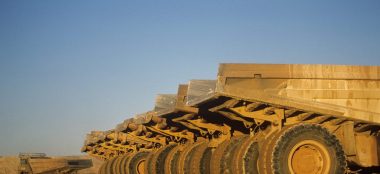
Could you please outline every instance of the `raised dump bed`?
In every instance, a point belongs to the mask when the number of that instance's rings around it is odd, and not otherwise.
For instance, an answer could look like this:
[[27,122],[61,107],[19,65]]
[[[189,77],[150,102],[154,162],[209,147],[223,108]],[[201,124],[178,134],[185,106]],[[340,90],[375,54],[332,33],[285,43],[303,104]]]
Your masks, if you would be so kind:
[[113,168],[127,167],[132,173],[138,171],[146,173],[282,173],[339,173],[377,169],[380,165],[379,161],[380,99],[380,66],[265,64],[220,64],[217,80],[192,80],[186,85],[180,85],[176,95],[168,94],[157,96],[154,109],[118,125],[114,130],[106,131],[99,135],[90,135],[82,150],[107,160],[100,173],[129,172],[122,170],[113,171]]

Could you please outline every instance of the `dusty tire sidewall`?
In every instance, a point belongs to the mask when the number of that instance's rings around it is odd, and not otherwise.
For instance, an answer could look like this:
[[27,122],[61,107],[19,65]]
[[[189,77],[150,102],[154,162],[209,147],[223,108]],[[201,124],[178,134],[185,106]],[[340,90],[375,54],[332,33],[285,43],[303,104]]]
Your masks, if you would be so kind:
[[[136,170],[139,162],[140,163],[141,161],[145,161],[145,164],[148,164],[146,163],[147,161],[147,155],[148,157],[150,153],[148,152],[139,152],[137,153],[131,157],[130,157],[129,161],[130,160],[127,165],[128,167],[128,173],[131,174],[138,174],[138,172]],[[145,172],[146,174],[146,171]]]
[[275,173],[287,174],[290,173],[288,166],[288,158],[293,147],[298,143],[302,141],[308,140],[312,140],[316,141],[324,146],[327,151],[328,151],[331,163],[330,164],[330,169],[328,173],[334,174],[343,173],[344,169],[343,170],[345,164],[340,160],[345,159],[344,154],[340,145],[338,141],[335,136],[328,132],[328,130],[316,125],[308,125],[306,126],[299,126],[286,132],[285,133],[276,144],[275,149],[272,155],[273,156],[272,163],[272,167]]

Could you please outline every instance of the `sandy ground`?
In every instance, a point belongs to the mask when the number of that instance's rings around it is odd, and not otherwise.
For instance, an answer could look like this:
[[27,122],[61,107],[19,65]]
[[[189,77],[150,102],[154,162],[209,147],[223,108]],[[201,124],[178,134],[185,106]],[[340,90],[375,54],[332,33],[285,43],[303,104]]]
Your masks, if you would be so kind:
[[[19,159],[18,157],[11,156],[8,156],[4,157],[0,157],[0,174],[16,174],[18,173]],[[93,167],[86,169],[81,170],[77,173],[80,174],[95,174],[99,173],[97,172],[102,163],[102,161],[88,156],[71,156],[66,158],[83,159],[92,159],[93,163]],[[62,157],[54,157],[57,158],[64,158]]]

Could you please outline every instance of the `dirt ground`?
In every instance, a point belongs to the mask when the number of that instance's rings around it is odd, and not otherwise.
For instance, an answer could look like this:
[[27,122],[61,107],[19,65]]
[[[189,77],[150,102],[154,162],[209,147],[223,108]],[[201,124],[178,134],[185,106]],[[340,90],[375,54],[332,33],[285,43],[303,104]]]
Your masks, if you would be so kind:
[[[4,157],[0,157],[0,174],[16,174],[18,173],[19,159],[18,157],[12,156],[8,156]],[[93,163],[93,167],[86,169],[81,170],[77,173],[80,174],[95,174],[99,173],[97,172],[102,163],[102,161],[88,156],[72,156],[68,157],[53,157],[56,158],[68,158],[73,159],[71,158],[78,159],[92,159]]]

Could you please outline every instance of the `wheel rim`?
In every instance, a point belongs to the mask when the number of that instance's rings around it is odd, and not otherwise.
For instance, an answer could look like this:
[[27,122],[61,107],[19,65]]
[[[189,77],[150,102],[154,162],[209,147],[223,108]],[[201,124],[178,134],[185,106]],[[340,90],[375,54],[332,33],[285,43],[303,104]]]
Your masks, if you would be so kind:
[[291,150],[288,157],[288,167],[291,173],[298,174],[317,174],[328,173],[331,164],[331,160],[328,151],[324,145],[316,141],[312,140],[305,140],[296,144]]
[[136,171],[137,170],[136,172],[140,174],[144,174],[145,172],[145,167],[144,169],[145,165],[145,160],[141,160],[143,161],[140,161],[137,165]]

